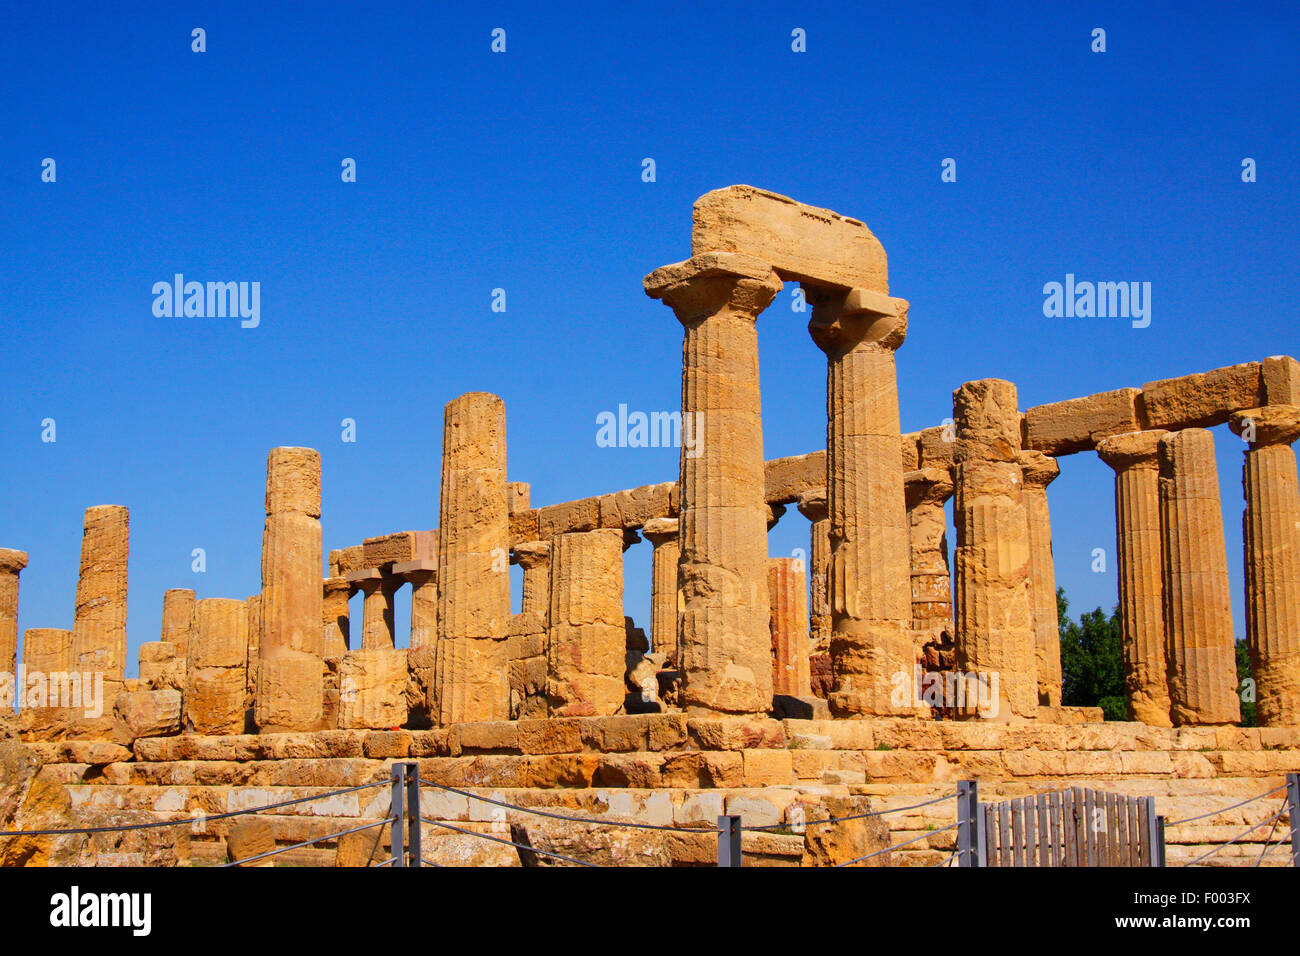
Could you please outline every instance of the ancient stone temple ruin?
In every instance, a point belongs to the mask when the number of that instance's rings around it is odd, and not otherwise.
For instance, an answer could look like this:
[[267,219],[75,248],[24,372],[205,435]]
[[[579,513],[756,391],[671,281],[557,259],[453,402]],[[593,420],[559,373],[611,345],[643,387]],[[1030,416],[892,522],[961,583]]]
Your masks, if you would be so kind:
[[[260,593],[244,598],[165,592],[161,639],[139,646],[139,677],[126,677],[128,509],[111,505],[88,509],[72,630],[27,629],[20,661],[28,673],[102,676],[105,708],[95,716],[60,699],[23,700],[13,725],[23,744],[6,758],[25,782],[5,810],[12,826],[213,814],[385,778],[393,761],[416,761],[421,778],[528,806],[562,808],[677,828],[602,837],[544,828],[528,838],[570,847],[588,837],[608,859],[670,864],[712,863],[716,817],[743,813],[755,861],[826,864],[887,839],[915,836],[893,864],[932,864],[952,849],[952,806],[939,804],[854,828],[837,843],[779,828],[829,812],[917,804],[976,778],[986,794],[1014,797],[1081,784],[1155,798],[1162,812],[1182,816],[1275,786],[1300,766],[1300,494],[1293,443],[1300,434],[1300,363],[1275,357],[1021,409],[1012,381],[953,382],[951,422],[901,434],[895,353],[907,340],[909,302],[890,295],[885,250],[864,223],[746,185],[705,194],[694,207],[690,258],[650,271],[643,291],[670,308],[683,329],[681,422],[690,432],[677,479],[539,507],[507,463],[505,403],[478,391],[445,404],[438,527],[385,533],[322,555],[321,459],[311,448],[274,448],[268,455]],[[1113,469],[1124,664],[1131,723],[1103,723],[1099,709],[1063,707],[1048,491],[1064,457],[1095,453]],[[786,282],[798,282],[812,308],[809,335],[826,357],[826,447],[798,457],[764,460],[756,322]],[[1241,728],[1225,539],[1211,428],[1225,424],[1242,436],[1247,630],[1260,727]],[[97,861],[220,860],[231,828],[219,822],[94,851]],[[279,844],[298,843],[375,813],[382,790],[339,798],[310,812],[262,816]],[[446,864],[519,863],[512,849],[430,826],[425,853]],[[0,668],[16,671],[20,551],[0,550]],[[623,551],[638,546],[653,550],[649,632],[624,616]],[[88,861],[86,839],[38,837],[0,844],[5,864]],[[429,813],[464,830],[492,832],[504,824],[491,808],[445,790]],[[767,532],[778,520],[808,522],[808,561],[769,557]],[[290,853],[301,864],[370,859],[343,839]],[[410,587],[410,647],[395,646],[395,594]],[[1172,837],[1171,860],[1206,836],[1194,827]],[[511,614],[510,564],[522,566],[522,611]],[[957,534],[950,567],[945,506],[951,498]],[[361,620],[349,615],[349,597],[364,595]]]

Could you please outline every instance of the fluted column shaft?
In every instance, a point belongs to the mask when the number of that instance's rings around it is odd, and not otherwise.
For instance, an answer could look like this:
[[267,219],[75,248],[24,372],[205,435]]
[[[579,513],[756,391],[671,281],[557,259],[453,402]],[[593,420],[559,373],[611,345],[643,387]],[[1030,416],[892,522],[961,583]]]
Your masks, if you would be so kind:
[[195,591],[189,589],[169,589],[164,592],[161,625],[160,641],[174,646],[177,657],[185,657],[193,621],[196,599]]
[[[954,420],[956,425],[954,517],[957,531],[955,625],[957,669],[984,683],[991,705],[979,711],[986,718],[1036,717],[1038,704],[1037,655],[1030,584],[1030,553],[1023,490],[1023,473],[1019,463],[1020,427],[1016,388],[1011,382],[991,379],[965,383],[954,394]],[[994,681],[997,688],[996,707],[991,706]]]
[[507,637],[510,624],[509,559],[509,527],[506,486],[506,427],[504,403],[498,396],[477,391],[456,398],[445,407],[438,549],[438,624],[440,631],[436,647],[435,683],[440,723],[445,726],[462,721],[500,720],[509,718],[509,698]]
[[16,674],[18,634],[17,620],[19,589],[19,574],[28,563],[28,554],[12,549],[0,549],[0,674]]
[[342,575],[324,579],[322,590],[323,655],[326,659],[341,658],[349,650],[350,636],[350,610],[349,605],[352,589],[348,581]]
[[623,706],[626,690],[624,682],[626,634],[623,611],[623,532],[619,529],[602,529],[593,531],[561,534],[552,539],[548,659],[546,690],[551,716],[606,716],[616,714]]
[[80,672],[103,673],[105,711],[110,712],[115,698],[123,686],[127,649],[126,619],[129,542],[129,516],[127,508],[114,505],[94,506],[86,510],[73,631],[73,666]]
[[831,554],[830,539],[830,522],[825,489],[819,488],[801,494],[798,500],[798,508],[809,522],[809,556],[808,569],[810,596],[809,606],[811,639],[814,647],[820,652],[828,652],[832,630],[829,597],[829,579]]
[[910,550],[901,454],[895,354],[907,334],[907,302],[863,290],[834,293],[808,289],[814,307],[809,332],[828,357],[827,492],[830,548],[829,599],[832,619],[831,658],[834,684],[828,703],[837,716],[916,714],[915,694],[896,694],[900,679],[911,680],[917,655],[911,633]]
[[681,602],[678,587],[678,568],[680,553],[678,520],[673,518],[657,518],[649,520],[642,530],[644,537],[652,543],[651,643],[653,652],[666,654],[668,662],[675,664],[679,660],[677,630]]
[[551,563],[552,545],[548,540],[516,543],[513,549],[513,558],[523,569],[521,612],[512,616],[508,642],[510,719],[537,718],[547,717],[549,710],[546,691],[549,662],[548,653],[549,643],[548,626],[551,597]]
[[321,502],[321,469],[319,453],[309,448],[277,447],[268,454],[262,562],[261,624],[255,630],[258,656],[254,710],[256,723],[263,732],[316,730],[323,720],[323,616]]
[[1158,445],[1167,432],[1156,430],[1121,434],[1104,438],[1097,446],[1098,456],[1115,470],[1115,497],[1119,610],[1123,640],[1126,696],[1130,718],[1153,726],[1172,727],[1167,675],[1162,562],[1163,535],[1160,514]]
[[683,685],[681,699],[687,712],[764,713],[771,707],[772,681],[766,563],[768,509],[764,496],[764,467],[756,319],[783,286],[767,264],[736,254],[708,254],[654,272],[644,281],[648,294],[667,302],[683,325],[682,425],[679,587],[684,598],[678,632]]
[[[202,599],[195,603],[194,625],[187,648],[186,690],[183,696],[185,725],[193,732],[208,735],[237,734],[245,731],[247,687],[246,671],[248,660],[248,623],[246,601],[232,599]],[[262,661],[258,668],[265,668],[266,662]]]
[[1300,726],[1300,481],[1297,476],[1297,460],[1291,444],[1300,437],[1300,408],[1293,406],[1268,406],[1236,414],[1231,423],[1233,430],[1252,442],[1245,455],[1243,477],[1246,505],[1243,517],[1247,636],[1256,688],[1257,721],[1260,726]]
[[1163,573],[1168,675],[1173,725],[1233,724],[1241,719],[1236,676],[1234,637],[1221,507],[1212,433],[1194,427],[1166,435],[1159,443],[1160,492],[1163,536]]
[[949,565],[945,503],[952,496],[953,484],[949,468],[925,468],[907,472],[904,477],[910,536],[911,596],[912,625],[918,642],[941,641],[943,632],[952,632],[952,610],[951,571]]
[[771,632],[774,690],[774,694],[804,697],[811,696],[809,653],[809,619],[807,605],[807,577],[802,562],[792,558],[771,558],[768,565],[768,585],[771,598]]
[[1059,466],[1055,459],[1036,451],[1023,451],[1018,458],[1024,477],[1023,495],[1027,524],[1030,559],[1030,585],[1036,649],[1036,672],[1038,697],[1040,706],[1060,706],[1062,691],[1059,627],[1047,486],[1059,475]]
[[362,649],[391,649],[395,647],[395,610],[394,601],[397,588],[402,581],[386,570],[381,570],[378,578],[364,580],[360,584],[363,595]]
[[433,645],[437,638],[437,570],[419,570],[407,572],[404,577],[411,584],[410,601],[410,648],[415,649]]

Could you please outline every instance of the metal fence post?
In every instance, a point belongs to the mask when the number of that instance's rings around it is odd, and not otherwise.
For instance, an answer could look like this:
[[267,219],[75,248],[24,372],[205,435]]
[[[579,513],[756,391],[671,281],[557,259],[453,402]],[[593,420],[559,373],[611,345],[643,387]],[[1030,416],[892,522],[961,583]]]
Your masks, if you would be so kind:
[[1290,831],[1291,837],[1291,851],[1292,865],[1300,868],[1300,773],[1287,773],[1287,787]]
[[391,768],[392,792],[390,807],[392,860],[394,867],[405,867],[404,827],[405,819],[406,766],[402,764],[393,764]]
[[1162,814],[1154,817],[1155,822],[1152,843],[1152,860],[1151,865],[1155,867],[1166,867],[1165,818]]
[[979,806],[977,781],[959,781],[958,786],[958,853],[961,867],[979,867],[984,865],[983,848],[982,817]]
[[406,777],[406,809],[408,829],[406,843],[409,856],[409,866],[420,867],[422,863],[422,838],[418,763],[408,763],[404,765]]
[[742,863],[742,834],[741,817],[737,815],[720,815],[718,819],[718,840],[717,867],[740,867]]

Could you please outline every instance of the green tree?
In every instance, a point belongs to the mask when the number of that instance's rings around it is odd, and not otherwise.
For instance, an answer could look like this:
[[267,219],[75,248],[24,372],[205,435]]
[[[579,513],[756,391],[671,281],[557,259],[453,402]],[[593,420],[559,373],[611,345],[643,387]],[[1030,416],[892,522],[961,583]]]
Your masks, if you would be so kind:
[[[1248,680],[1252,680],[1250,657],[1247,643],[1243,640],[1235,643],[1235,651],[1239,694],[1243,695],[1241,702],[1241,712],[1242,718],[1240,726],[1247,727],[1257,726],[1256,711],[1256,704],[1254,700],[1245,700],[1243,683]],[[1253,692],[1250,697],[1254,697]]]
[[1070,619],[1068,612],[1069,603],[1062,588],[1057,589],[1057,598],[1062,676],[1062,704],[1069,706],[1093,706],[1102,708],[1106,720],[1128,720],[1123,668],[1123,640],[1117,608],[1108,616],[1099,608],[1083,614],[1077,622]]

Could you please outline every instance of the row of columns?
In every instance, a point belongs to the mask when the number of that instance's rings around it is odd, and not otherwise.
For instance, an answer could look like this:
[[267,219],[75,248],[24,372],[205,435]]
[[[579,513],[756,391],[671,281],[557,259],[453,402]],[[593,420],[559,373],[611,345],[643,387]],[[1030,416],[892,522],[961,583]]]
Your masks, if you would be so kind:
[[[1114,469],[1120,587],[1120,617],[1124,635],[1125,673],[1131,716],[1152,725],[1231,724],[1240,719],[1229,586],[1213,438],[1207,430],[1194,428],[1173,432],[1156,430],[1111,436],[1098,444],[1098,455]],[[1247,637],[1256,692],[1258,722],[1263,726],[1300,723],[1300,497],[1295,456],[1290,446],[1300,435],[1300,410],[1290,406],[1270,406],[1234,413],[1229,426],[1249,442],[1242,472],[1246,506],[1243,517]]]

